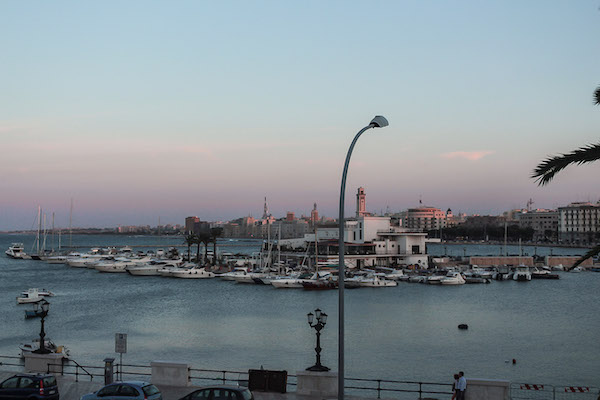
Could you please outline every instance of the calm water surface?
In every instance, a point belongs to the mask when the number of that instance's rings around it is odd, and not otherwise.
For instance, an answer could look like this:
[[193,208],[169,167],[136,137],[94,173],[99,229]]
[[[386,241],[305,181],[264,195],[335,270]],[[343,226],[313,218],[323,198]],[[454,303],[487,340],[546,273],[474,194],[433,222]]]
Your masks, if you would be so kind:
[[[105,357],[114,356],[114,333],[128,333],[128,352],[124,357],[125,362],[148,364],[152,360],[163,359],[189,361],[194,367],[242,370],[251,368],[284,369],[293,372],[314,364],[315,334],[306,323],[306,314],[319,307],[330,315],[322,336],[322,363],[336,370],[337,358],[337,291],[313,292],[298,290],[278,290],[268,286],[243,285],[217,280],[181,280],[158,277],[133,277],[126,274],[110,274],[29,260],[13,260],[1,254],[0,262],[0,355],[17,355],[17,344],[32,340],[39,332],[39,321],[24,319],[25,305],[16,306],[15,296],[28,287],[46,288],[54,292],[47,324],[48,337],[70,348],[72,357],[80,363],[100,365]],[[517,382],[600,386],[600,339],[600,273],[562,273],[559,281],[506,282],[452,287],[400,283],[396,288],[346,290],[346,376],[353,377],[447,382],[455,371],[464,370],[468,376],[511,380]],[[104,236],[73,236],[73,245],[107,245],[180,244],[182,238]],[[430,254],[500,254],[500,246],[454,246],[432,245]],[[260,242],[229,241],[225,251],[252,253]],[[5,250],[11,242],[23,241],[28,251],[33,242],[32,236],[0,235],[0,249]],[[553,254],[582,254],[582,249],[553,249]],[[530,254],[548,254],[549,248],[522,248]],[[469,331],[457,330],[459,323],[469,323]],[[518,249],[513,246],[508,251],[517,255]],[[505,362],[515,358],[516,365]]]

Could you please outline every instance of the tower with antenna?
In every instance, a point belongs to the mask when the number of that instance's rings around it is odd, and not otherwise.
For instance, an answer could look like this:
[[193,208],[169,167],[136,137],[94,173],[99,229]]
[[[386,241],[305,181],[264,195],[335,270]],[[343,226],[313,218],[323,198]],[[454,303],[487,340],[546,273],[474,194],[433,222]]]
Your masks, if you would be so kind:
[[265,195],[264,202],[264,206],[263,219],[268,219],[270,217],[270,213],[269,212],[267,200],[266,196]]

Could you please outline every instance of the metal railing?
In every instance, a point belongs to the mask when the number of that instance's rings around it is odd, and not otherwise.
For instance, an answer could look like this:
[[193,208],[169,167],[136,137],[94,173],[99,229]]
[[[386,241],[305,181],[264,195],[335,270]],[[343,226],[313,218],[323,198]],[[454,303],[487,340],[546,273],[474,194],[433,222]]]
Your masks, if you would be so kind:
[[[0,356],[0,366],[19,367],[23,368],[24,366],[24,362],[22,358],[23,357],[13,356]],[[9,360],[7,361],[2,361],[4,360]]]
[[[67,375],[71,375],[75,376],[75,381],[78,382],[79,380],[79,376],[82,375],[90,378],[90,381],[92,381],[94,377],[103,377],[104,375],[103,370],[105,369],[103,367],[91,366],[84,366],[80,364],[74,360],[70,359],[66,359],[65,361],[59,364],[49,363],[47,365],[47,373],[60,373],[61,376]],[[98,370],[102,370],[102,373],[95,374],[89,371],[94,369]]]

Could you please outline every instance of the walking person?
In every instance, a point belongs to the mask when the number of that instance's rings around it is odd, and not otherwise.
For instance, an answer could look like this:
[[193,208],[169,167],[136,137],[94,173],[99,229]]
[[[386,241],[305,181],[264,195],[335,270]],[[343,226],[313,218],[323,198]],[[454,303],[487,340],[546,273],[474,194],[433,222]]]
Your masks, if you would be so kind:
[[452,396],[451,400],[456,400],[457,396],[457,390],[459,376],[458,374],[454,374],[454,381],[452,387]]
[[464,376],[464,372],[460,371],[458,375],[459,375],[459,377],[457,383],[457,395],[456,400],[465,400],[465,393],[467,386],[466,378]]

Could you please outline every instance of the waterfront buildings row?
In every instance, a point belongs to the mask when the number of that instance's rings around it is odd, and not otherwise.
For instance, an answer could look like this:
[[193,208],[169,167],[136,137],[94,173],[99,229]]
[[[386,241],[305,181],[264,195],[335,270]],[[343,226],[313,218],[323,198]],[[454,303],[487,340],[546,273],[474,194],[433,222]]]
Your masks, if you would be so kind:
[[[451,209],[443,210],[435,207],[420,205],[398,213],[387,213],[381,217],[367,211],[365,188],[359,187],[356,193],[356,212],[353,220],[348,220],[347,224],[365,224],[365,220],[358,221],[362,218],[367,218],[367,222],[363,229],[370,229],[378,224],[368,218],[381,218],[389,222],[381,223],[413,232],[440,232],[436,237],[442,237],[443,230],[461,225],[487,227],[495,226],[516,225],[523,229],[531,229],[533,241],[540,241],[587,245],[595,243],[600,239],[600,203],[579,202],[560,207],[556,210],[536,209],[532,210],[529,206],[534,203],[531,199],[528,203],[528,208],[511,210],[500,216],[485,216],[477,215],[467,216],[463,213],[453,214]],[[320,217],[315,203],[309,216],[296,217],[293,212],[288,212],[284,218],[276,218],[270,214],[265,198],[263,215],[260,219],[251,216],[239,218],[220,225],[223,229],[223,237],[279,238],[286,239],[303,238],[319,229],[329,230],[335,228],[336,220]],[[187,217],[185,223],[185,232],[197,232],[208,229],[215,225],[195,217]],[[350,240],[361,240],[360,235],[366,233],[365,230],[352,230]],[[371,233],[371,240],[375,239]],[[355,239],[355,234],[360,236]]]

